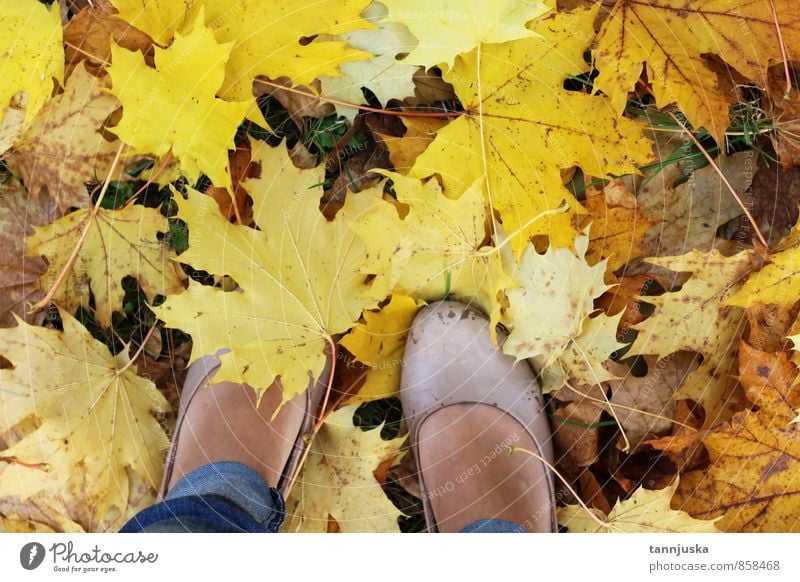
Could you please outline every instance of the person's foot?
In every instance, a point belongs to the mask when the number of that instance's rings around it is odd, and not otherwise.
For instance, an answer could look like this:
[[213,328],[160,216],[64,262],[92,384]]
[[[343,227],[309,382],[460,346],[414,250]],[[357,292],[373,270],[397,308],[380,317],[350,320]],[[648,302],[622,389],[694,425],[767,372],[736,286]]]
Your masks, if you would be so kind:
[[255,390],[249,385],[225,382],[208,385],[209,380],[220,364],[216,358],[204,357],[191,364],[183,387],[180,410],[166,467],[161,493],[162,497],[185,475],[209,463],[228,461],[239,462],[254,468],[270,487],[285,489],[296,465],[303,441],[302,437],[307,431],[312,421],[327,379],[324,371],[320,381],[284,405],[273,420],[272,416],[282,401],[282,389],[278,382],[267,389],[258,405]]
[[555,500],[551,471],[540,461],[525,453],[508,454],[507,446],[523,447],[552,462],[551,434],[534,376],[528,365],[523,362],[515,365],[513,360],[491,345],[488,319],[476,310],[460,303],[446,301],[425,308],[417,316],[410,331],[405,354],[401,390],[401,398],[416,456],[428,526],[431,531],[455,532],[480,519],[501,519],[514,522],[533,532],[549,532],[555,529]]

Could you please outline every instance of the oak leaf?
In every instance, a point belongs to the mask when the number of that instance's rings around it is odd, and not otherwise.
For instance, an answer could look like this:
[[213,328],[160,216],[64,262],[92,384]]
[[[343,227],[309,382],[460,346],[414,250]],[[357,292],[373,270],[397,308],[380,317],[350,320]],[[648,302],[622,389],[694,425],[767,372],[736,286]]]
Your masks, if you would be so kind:
[[715,520],[697,520],[684,511],[670,509],[670,501],[678,486],[678,481],[661,490],[649,490],[642,488],[637,489],[630,498],[617,502],[612,510],[607,516],[597,509],[591,510],[594,515],[601,520],[605,521],[607,525],[602,525],[588,515],[580,505],[569,505],[558,510],[559,524],[568,528],[570,533],[665,533],[669,532],[692,533],[715,533],[719,531],[715,524]]
[[[547,235],[554,246],[571,246],[576,232],[572,224],[572,214],[581,211],[580,205],[563,184],[560,170],[578,166],[592,176],[620,175],[637,171],[652,156],[650,143],[642,134],[642,124],[618,117],[608,110],[606,98],[563,89],[565,80],[585,70],[584,53],[593,35],[592,24],[599,5],[538,20],[532,28],[541,38],[528,38],[507,43],[487,45],[456,58],[453,68],[444,74],[445,80],[452,83],[465,110],[464,114],[439,131],[436,138],[418,158],[409,176],[422,178],[435,174],[440,174],[447,196],[456,197],[479,179],[484,180],[484,193],[491,208],[499,213],[516,257],[521,256],[532,235]],[[565,200],[573,212],[542,216],[543,212],[558,208]]]
[[726,0],[618,0],[602,27],[594,54],[599,74],[594,83],[595,88],[609,96],[615,110],[620,113],[625,109],[628,96],[640,78],[644,64],[657,107],[663,108],[676,103],[695,128],[705,127],[720,144],[724,144],[724,133],[729,125],[728,106],[736,101],[737,95],[724,92],[715,72],[703,55],[716,55],[758,86],[765,87],[768,65],[783,61],[782,47],[788,47],[788,60],[798,60],[800,43],[800,13],[794,0],[774,0],[774,8],[783,36],[783,43],[776,41],[776,25],[769,8],[762,0],[745,0],[741,2]]
[[[121,105],[108,91],[110,83],[107,77],[96,78],[82,65],[78,65],[67,80],[64,93],[56,97],[44,107],[7,158],[10,164],[23,180],[28,190],[37,194],[46,186],[49,195],[56,200],[60,209],[65,212],[71,207],[85,207],[91,202],[85,183],[102,181],[109,174],[118,146],[100,133],[108,117]],[[127,175],[118,170],[112,178],[124,179]]]
[[372,368],[367,374],[365,382],[350,402],[364,402],[378,399],[398,396],[405,344],[411,324],[422,303],[405,295],[393,295],[389,303],[377,312],[366,310],[363,315],[365,323],[356,324],[351,332],[340,340],[340,345],[347,349],[360,362]]
[[35,0],[1,0],[0,5],[0,53],[3,59],[3,82],[0,88],[0,154],[8,150],[31,123],[34,117],[51,97],[54,88],[53,81],[62,84],[64,72],[64,56],[60,10],[58,4],[50,8]]
[[367,191],[348,197],[345,206],[332,222],[327,221],[319,209],[324,167],[304,171],[292,165],[285,144],[274,149],[259,141],[252,149],[252,162],[261,166],[260,178],[246,180],[243,185],[253,199],[253,220],[260,230],[230,223],[222,216],[214,200],[190,189],[186,199],[176,195],[180,218],[189,226],[189,248],[178,259],[212,274],[231,276],[241,288],[228,292],[194,283],[182,294],[169,296],[164,304],[153,310],[166,325],[190,333],[193,339],[192,361],[226,347],[232,351],[223,355],[214,381],[246,382],[260,392],[270,386],[277,375],[281,378],[284,403],[307,388],[310,374],[316,378],[322,373],[326,359],[325,350],[333,335],[348,331],[359,318],[363,309],[375,308],[386,293],[377,293],[362,271],[367,250],[348,226],[347,213],[364,213],[379,200],[380,192]]
[[[55,301],[71,313],[80,306],[89,307],[90,293],[94,296],[97,321],[104,327],[111,327],[113,311],[121,310],[124,294],[122,279],[127,276],[136,277],[146,297],[151,300],[157,295],[177,292],[184,289],[177,265],[171,260],[174,256],[164,241],[159,240],[159,234],[169,230],[168,221],[158,210],[138,205],[132,205],[119,210],[99,209],[88,231],[73,267],[64,281],[58,288],[54,297]],[[46,226],[36,228],[34,234],[27,238],[27,252],[29,256],[44,256],[49,264],[48,273],[41,276],[40,281],[41,288],[47,292],[55,277],[63,270],[80,238],[91,213],[88,209],[73,212]]]
[[64,331],[35,327],[20,321],[17,327],[0,330],[0,352],[14,367],[0,370],[1,394],[0,435],[15,434],[0,456],[12,463],[0,473],[0,498],[15,497],[26,499],[44,491],[64,501],[70,511],[90,513],[95,528],[111,514],[117,516],[113,526],[120,527],[131,515],[131,471],[144,479],[150,503],[161,478],[163,462],[162,452],[169,443],[164,430],[154,415],[168,412],[169,405],[152,383],[136,375],[125,351],[113,357],[105,346],[91,337],[86,329],[68,313],[61,311]]
[[502,43],[535,35],[525,25],[532,20],[548,12],[550,8],[542,2],[537,0],[520,2],[515,0],[433,0],[423,3],[413,0],[381,0],[388,8],[388,20],[399,22],[407,26],[419,43],[403,60],[414,65],[423,65],[427,69],[441,64],[451,69],[456,56],[470,51],[482,44]]
[[353,424],[353,415],[358,405],[349,405],[331,414],[313,440],[308,458],[286,503],[287,520],[283,527],[284,532],[324,533],[328,530],[330,520],[335,521],[340,532],[400,532],[397,520],[402,514],[385,495],[373,473],[382,463],[399,461],[401,455],[400,448],[406,437],[384,440],[380,436],[381,428],[364,431]]
[[705,427],[714,426],[730,416],[730,399],[735,387],[735,360],[744,322],[743,310],[724,303],[734,293],[751,267],[751,251],[744,251],[730,257],[723,256],[719,251],[713,249],[710,253],[694,250],[682,256],[648,259],[649,263],[678,272],[691,272],[692,276],[679,291],[639,298],[655,306],[655,311],[648,319],[634,326],[639,333],[628,355],[650,354],[662,357],[681,350],[699,352],[703,357],[703,364],[688,376],[674,397],[680,399],[691,399],[702,404],[706,414]]
[[235,149],[234,134],[250,106],[249,102],[230,102],[215,98],[223,80],[225,68],[232,46],[228,44],[218,44],[211,30],[204,27],[202,9],[198,14],[191,32],[185,35],[178,33],[172,45],[167,49],[155,48],[155,69],[148,67],[141,53],[112,44],[112,65],[108,68],[113,84],[111,91],[123,105],[123,117],[113,131],[124,142],[142,152],[164,158],[170,151],[179,160],[182,172],[194,184],[203,173],[216,185],[231,190],[231,178],[228,166],[228,149]]

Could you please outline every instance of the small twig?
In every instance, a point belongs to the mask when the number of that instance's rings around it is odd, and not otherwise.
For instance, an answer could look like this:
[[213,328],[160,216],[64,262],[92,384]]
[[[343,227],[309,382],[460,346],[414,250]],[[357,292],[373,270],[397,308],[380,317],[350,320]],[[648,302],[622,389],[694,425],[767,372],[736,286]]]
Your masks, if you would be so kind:
[[741,208],[751,224],[764,248],[768,250],[769,246],[764,236],[749,210],[733,187],[728,179],[721,170],[718,165],[689,129],[682,123],[680,119],[671,112],[666,112],[681,128],[690,138],[709,163],[715,170]]
[[110,62],[97,56],[85,51],[79,47],[72,44],[64,40],[65,45],[84,55],[93,59],[106,66],[110,65]]
[[33,314],[48,306],[53,298],[58,289],[70,272],[81,250],[89,231],[100,208],[104,197],[107,191],[125,145],[121,142],[94,207],[87,218],[80,236],[67,262],[53,285],[44,298],[35,304],[28,313]]
[[282,90],[336,105],[348,107],[363,111],[403,117],[442,118],[460,117],[464,113],[456,111],[427,112],[409,111],[389,109],[383,109],[360,105],[316,94],[293,87],[289,87],[281,84],[256,78],[255,82]]
[[124,366],[116,372],[118,376],[125,372],[125,371],[131,367],[144,350],[147,342],[153,333],[157,328],[157,322],[150,329],[141,342],[140,346],[136,352]]
[[551,463],[538,454],[523,447],[511,446],[505,445],[511,455],[516,452],[523,452],[535,458],[545,464],[561,481],[575,498],[588,515],[599,525],[604,528],[610,528],[611,524],[599,518],[583,501],[577,493],[568,482]]
[[773,0],[769,0],[772,14],[776,29],[783,62],[786,84],[785,93],[784,91],[783,99],[789,101],[792,88],[791,76],[789,69],[789,60],[783,38],[781,26],[779,22],[776,8]]

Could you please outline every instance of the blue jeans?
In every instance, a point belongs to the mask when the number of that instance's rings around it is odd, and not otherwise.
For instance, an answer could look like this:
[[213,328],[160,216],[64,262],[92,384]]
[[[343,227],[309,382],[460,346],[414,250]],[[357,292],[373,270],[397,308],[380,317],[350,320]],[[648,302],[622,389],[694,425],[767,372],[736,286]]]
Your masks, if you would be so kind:
[[[269,487],[255,470],[244,464],[233,462],[221,462],[207,465],[188,474],[171,489],[163,501],[143,510],[126,523],[120,531],[124,533],[186,533],[190,532],[207,533],[276,533],[285,518],[284,501],[280,491]],[[461,531],[469,533],[520,533],[525,530],[518,524],[503,520],[494,519],[475,521]]]

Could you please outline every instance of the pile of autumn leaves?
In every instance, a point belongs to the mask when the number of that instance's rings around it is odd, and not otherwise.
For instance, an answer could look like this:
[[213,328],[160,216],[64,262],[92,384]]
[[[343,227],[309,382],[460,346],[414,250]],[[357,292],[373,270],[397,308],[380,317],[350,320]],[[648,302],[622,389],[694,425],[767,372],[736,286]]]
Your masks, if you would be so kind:
[[[575,505],[563,509],[559,519],[573,531],[641,531],[796,530],[800,498],[796,412],[800,405],[787,335],[796,333],[792,308],[800,289],[798,233],[771,250],[720,244],[715,227],[693,216],[738,216],[711,167],[697,172],[699,180],[717,180],[714,199],[695,200],[689,191],[615,182],[580,203],[565,185],[577,167],[589,179],[634,174],[654,159],[654,142],[644,122],[621,116],[630,94],[642,81],[642,63],[657,107],[679,106],[690,123],[724,142],[730,104],[736,100],[705,55],[715,54],[753,84],[767,88],[766,70],[783,58],[775,21],[790,56],[800,57],[800,15],[794,0],[776,0],[775,20],[758,0],[721,2],[711,16],[701,0],[649,4],[620,0],[608,14],[592,3],[561,12],[549,2],[430,0],[248,2],[233,0],[95,2],[69,19],[34,0],[0,0],[0,49],[9,55],[2,63],[0,150],[12,176],[3,184],[3,245],[0,352],[6,363],[0,374],[0,525],[7,530],[113,530],[152,500],[162,472],[167,402],[153,382],[137,374],[136,353],[112,354],[71,315],[93,297],[97,323],[106,328],[123,303],[122,278],[135,276],[148,300],[168,296],[153,312],[167,326],[191,334],[193,359],[228,347],[215,381],[247,382],[260,391],[281,377],[284,402],[300,393],[324,369],[326,348],[345,349],[369,369],[362,386],[320,429],[288,506],[288,531],[396,531],[399,512],[383,493],[374,470],[400,460],[403,437],[388,441],[352,425],[356,403],[397,395],[405,330],[422,304],[448,296],[477,305],[510,332],[502,351],[534,362],[561,418],[578,419],[555,436],[573,466],[588,466],[596,459],[597,421],[606,414],[620,426],[619,448],[627,452],[648,446],[664,451],[685,474],[658,492],[630,486],[631,498],[599,511],[604,527]],[[296,168],[285,145],[249,142],[255,174],[234,184],[228,162],[237,129],[245,120],[267,127],[253,95],[260,80],[287,77],[297,86],[314,86],[352,120],[366,86],[381,103],[411,98],[425,111],[414,75],[439,67],[465,111],[430,125],[409,116],[406,137],[385,140],[394,166],[375,186],[350,194],[330,221],[319,211],[325,167]],[[207,177],[216,189],[242,188],[252,200],[252,220],[227,219],[214,198],[188,187],[173,196],[191,239],[178,261],[237,284],[210,286],[186,278],[163,236],[169,223],[158,211],[133,202],[118,210],[94,209],[85,183],[133,179],[125,170],[146,158],[154,162],[140,177],[164,185]],[[63,332],[15,319],[53,288]],[[650,369],[642,378],[612,359],[630,330],[639,332],[626,355],[643,355]],[[595,94],[565,89],[565,81],[587,72],[585,53],[593,46]],[[648,318],[640,310],[643,281],[656,281],[668,292],[646,299],[655,309]],[[782,142],[775,146],[789,165],[794,151]],[[708,455],[710,469],[692,471]]]

